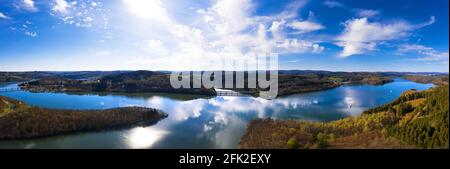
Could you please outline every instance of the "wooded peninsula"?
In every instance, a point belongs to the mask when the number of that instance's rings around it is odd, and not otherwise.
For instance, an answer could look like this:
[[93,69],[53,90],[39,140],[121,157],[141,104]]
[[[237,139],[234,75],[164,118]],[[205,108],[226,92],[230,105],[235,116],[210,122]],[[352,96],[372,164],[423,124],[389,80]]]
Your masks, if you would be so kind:
[[30,106],[23,102],[0,96],[0,140],[19,139],[44,137],[81,132],[99,131],[106,130],[126,128],[137,126],[148,126],[154,124],[168,116],[167,114],[161,111],[152,108],[136,107],[129,107],[100,110],[68,110],[48,109]]
[[335,121],[327,122],[313,122],[290,120],[257,119],[252,121],[248,126],[247,131],[241,140],[240,144],[240,148],[248,149],[275,148],[289,148],[293,149],[304,148],[327,148],[336,149],[343,148],[347,149],[359,148],[381,149],[388,148],[428,148],[432,149],[439,148],[449,148],[449,86],[445,85],[422,91],[418,91],[412,90],[405,92],[397,99],[387,104],[364,111],[360,117],[350,117]]

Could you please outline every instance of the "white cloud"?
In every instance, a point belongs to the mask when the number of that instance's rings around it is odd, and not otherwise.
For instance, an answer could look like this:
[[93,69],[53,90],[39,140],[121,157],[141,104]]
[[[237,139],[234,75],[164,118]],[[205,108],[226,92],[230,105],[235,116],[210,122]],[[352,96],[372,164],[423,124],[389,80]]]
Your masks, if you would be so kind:
[[300,9],[301,8],[305,6],[308,1],[309,0],[297,0],[288,4],[283,10],[280,14],[273,16],[271,16],[271,18],[281,20],[292,19],[296,19],[294,18],[298,17],[298,12]]
[[35,5],[35,2],[32,0],[21,0],[18,6],[21,8],[22,8],[31,12],[35,12],[39,10],[38,9]]
[[341,3],[336,1],[331,0],[329,1],[324,1],[322,4],[330,8],[341,7],[345,7],[344,4]]
[[68,12],[68,8],[70,8],[70,5],[64,0],[55,0],[55,3],[52,10],[56,12],[63,13],[61,14],[66,14]]
[[[128,4],[127,13],[131,13],[134,19],[138,19],[136,26],[142,31],[136,31],[137,36],[142,36],[145,41],[139,40],[140,46],[146,48],[141,56],[134,57],[129,63],[134,64],[145,64],[149,66],[161,66],[162,64],[174,67],[181,70],[192,69],[203,69],[207,70],[221,68],[212,66],[208,61],[217,60],[221,57],[237,59],[242,59],[249,58],[252,54],[269,53],[275,52],[280,53],[321,53],[325,48],[311,41],[293,38],[286,29],[289,23],[296,21],[298,10],[304,3],[303,1],[297,1],[286,6],[284,10],[278,14],[271,16],[259,16],[254,14],[254,9],[256,5],[250,0],[217,0],[212,5],[203,9],[188,10],[194,12],[194,18],[188,18],[192,24],[176,20],[176,16],[169,16],[169,10],[162,1],[155,1],[151,6],[143,4],[139,5],[140,7],[132,7]],[[324,28],[320,25],[310,20],[305,21],[305,23],[295,24],[299,30],[307,32]],[[148,13],[131,11],[141,7],[142,5],[142,11],[158,8],[158,15],[166,19],[155,19],[152,14]],[[145,24],[148,20],[152,20],[151,24]],[[123,0],[126,4],[132,0]],[[198,67],[199,63],[204,67]],[[140,19],[146,22],[139,22]]]
[[278,50],[279,53],[302,53],[307,52],[316,53],[320,53],[325,49],[324,47],[319,45],[319,44],[312,43],[308,41],[306,41],[295,39],[286,39],[282,43],[278,43],[277,42],[276,47],[281,50]]
[[238,33],[244,30],[253,21],[249,17],[249,13],[253,6],[250,0],[218,0],[214,6],[209,9],[206,15],[210,15],[213,19],[211,24],[216,30],[220,34],[224,35],[229,34]]
[[10,30],[18,33],[23,34],[27,36],[33,37],[37,37],[38,33],[36,32],[37,28],[31,21],[27,20],[25,21],[24,21],[19,24],[14,26],[10,26]]
[[300,59],[297,59],[288,61],[286,62],[290,63],[296,63],[302,61]]
[[423,45],[413,44],[403,44],[405,45],[401,45],[398,50],[400,52],[418,51],[426,51],[433,50],[433,48],[424,46]]
[[423,61],[435,61],[444,62],[448,63],[449,57],[449,52],[440,52],[430,47],[425,46],[416,44],[404,44],[399,47],[398,52],[404,53],[411,52],[416,52],[422,55],[421,57],[416,59],[416,60]]
[[339,56],[342,57],[347,57],[352,55],[366,53],[364,52],[375,50],[377,45],[382,42],[393,40],[396,40],[400,38],[408,37],[411,31],[433,23],[433,18],[431,21],[421,24],[416,25],[412,25],[404,21],[396,21],[391,23],[387,23],[369,22],[367,18],[358,18],[349,20],[344,23],[345,29],[342,34],[337,37],[337,41],[335,44],[339,46],[345,48]]
[[417,25],[414,25],[414,28],[418,29],[423,27],[431,25],[435,23],[435,17],[433,16],[431,16],[429,21],[427,22],[422,23]]
[[31,37],[37,37],[37,33],[32,31],[26,31],[24,34]]
[[[296,1],[288,5],[280,14],[272,16],[252,16],[252,12],[255,5],[248,0],[243,1],[239,0],[218,0],[216,4],[213,7],[206,10],[204,16],[208,16],[209,20],[207,22],[214,30],[220,34],[221,39],[219,41],[228,47],[240,49],[246,48],[253,52],[270,52],[279,51],[303,52],[312,51],[313,42],[303,41],[295,39],[286,38],[285,34],[288,34],[284,29],[285,27],[290,26],[300,31],[306,32],[316,30],[323,28],[320,24],[315,23],[311,21],[294,21],[300,7],[304,5],[304,1]],[[290,25],[286,25],[286,23],[291,23]]]
[[282,30],[284,25],[285,25],[286,21],[282,20],[283,21],[273,21],[269,29],[269,30],[272,34],[272,36],[273,36],[275,40],[282,40],[283,38],[282,32],[280,32],[284,30]]
[[296,21],[289,23],[289,25],[288,26],[299,31],[301,33],[309,32],[323,29],[325,27],[321,25],[321,24],[309,21]]
[[156,56],[167,56],[169,53],[169,49],[167,49],[164,45],[162,41],[158,40],[143,40],[142,42],[137,45],[139,45],[143,48],[142,49],[149,53],[151,53],[155,55]]
[[163,7],[163,4],[161,0],[123,0],[123,3],[128,7],[130,12],[139,17],[140,17],[153,20],[166,22],[170,21],[170,18],[168,13],[167,12],[166,8]]
[[11,17],[5,15],[4,13],[0,12],[0,18],[3,19],[11,19]]
[[109,29],[109,21],[107,15],[109,14],[109,10],[104,9],[101,2],[97,0],[73,1],[70,2],[65,0],[54,0],[54,3],[52,3],[52,11],[51,15],[58,18],[65,24],[69,25],[73,25],[77,27],[83,27],[87,28],[95,26],[95,25],[100,26],[105,29]]
[[426,56],[423,57],[418,59],[418,60],[429,61],[446,61],[448,64],[449,56],[449,52],[440,52],[433,50],[430,51],[420,52]]
[[379,10],[363,9],[357,9],[355,10],[358,17],[365,17],[369,18],[380,14],[380,11]]
[[324,26],[317,22],[316,21],[314,13],[311,11],[310,10],[307,20],[302,21],[294,20],[287,24],[287,26],[295,30],[295,32],[291,32],[290,34],[300,34],[315,31],[320,30],[325,28]]

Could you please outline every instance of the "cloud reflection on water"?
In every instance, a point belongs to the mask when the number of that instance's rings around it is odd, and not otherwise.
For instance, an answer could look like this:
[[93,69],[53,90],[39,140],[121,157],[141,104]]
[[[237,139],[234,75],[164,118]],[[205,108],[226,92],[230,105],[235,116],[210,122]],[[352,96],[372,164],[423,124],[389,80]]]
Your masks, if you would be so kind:
[[145,148],[149,148],[156,142],[165,136],[169,132],[161,130],[154,127],[137,127],[131,130],[124,136],[130,148],[135,148],[140,149]]

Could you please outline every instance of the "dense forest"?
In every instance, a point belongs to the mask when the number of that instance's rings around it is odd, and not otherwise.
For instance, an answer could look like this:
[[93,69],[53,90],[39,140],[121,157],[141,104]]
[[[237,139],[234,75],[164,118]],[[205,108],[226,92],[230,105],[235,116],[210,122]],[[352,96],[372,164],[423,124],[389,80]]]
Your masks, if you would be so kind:
[[168,115],[156,109],[137,107],[130,107],[100,110],[67,110],[47,109],[30,106],[22,102],[0,96],[0,139],[16,139],[42,137],[79,132],[106,130],[131,127],[138,125],[146,126],[151,125],[166,117]]
[[446,85],[419,92],[412,90],[406,92],[397,99],[390,103],[363,112],[361,116],[357,117],[350,117],[335,121],[327,122],[312,122],[289,120],[257,119],[251,122],[248,126],[247,132],[241,140],[240,147],[243,148],[428,148],[432,149],[439,148],[449,148],[449,109],[448,105],[449,101],[449,87]]

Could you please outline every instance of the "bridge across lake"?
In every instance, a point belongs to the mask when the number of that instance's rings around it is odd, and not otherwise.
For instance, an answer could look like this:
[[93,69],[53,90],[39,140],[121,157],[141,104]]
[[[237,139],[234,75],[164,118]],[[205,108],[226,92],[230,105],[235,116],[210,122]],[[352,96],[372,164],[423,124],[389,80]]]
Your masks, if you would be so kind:
[[215,89],[216,91],[216,95],[219,96],[246,96],[251,95],[251,93],[247,91],[236,92],[236,91],[225,89]]
[[238,92],[230,91],[216,91],[217,96],[240,96],[242,95]]

